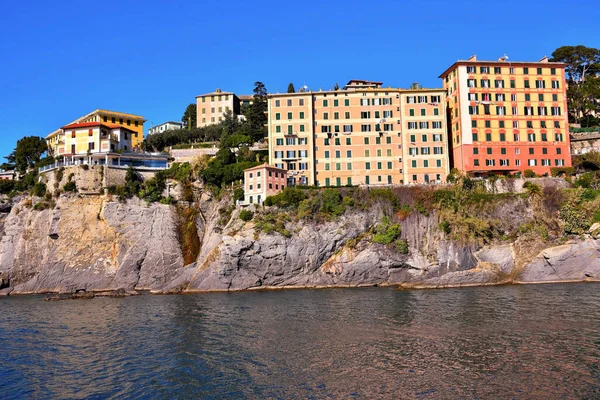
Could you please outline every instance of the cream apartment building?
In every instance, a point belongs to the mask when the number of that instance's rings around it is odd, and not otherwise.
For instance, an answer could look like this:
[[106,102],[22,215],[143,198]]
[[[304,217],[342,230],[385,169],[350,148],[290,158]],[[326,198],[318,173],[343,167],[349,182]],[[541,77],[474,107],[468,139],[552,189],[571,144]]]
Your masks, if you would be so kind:
[[268,118],[269,152],[271,164],[288,171],[288,185],[301,184],[324,186],[367,185],[383,185],[411,183],[444,182],[449,169],[445,124],[444,93],[442,89],[411,89],[383,88],[380,82],[353,80],[344,86],[344,90],[295,93],[271,94],[268,99]]

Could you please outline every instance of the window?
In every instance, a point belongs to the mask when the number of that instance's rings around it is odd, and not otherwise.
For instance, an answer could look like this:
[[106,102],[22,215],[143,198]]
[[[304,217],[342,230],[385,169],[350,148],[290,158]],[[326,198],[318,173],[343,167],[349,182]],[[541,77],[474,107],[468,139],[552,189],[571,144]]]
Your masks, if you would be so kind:
[[481,67],[480,70],[481,73],[484,74],[488,74],[489,72],[489,67]]
[[485,123],[485,127],[487,128],[491,128],[491,122],[490,120],[486,120]]
[[341,154],[340,150],[336,150],[335,153],[335,158],[340,158]]
[[506,134],[504,133],[500,133],[500,141],[506,141]]
[[417,129],[417,122],[408,122],[408,129]]
[[345,112],[345,119],[350,119],[350,112]]
[[545,88],[545,81],[543,80],[536,80],[536,88]]
[[557,81],[553,80],[551,86],[553,89],[557,89],[561,88],[559,86],[559,81]]
[[304,99],[299,99],[299,106],[304,106]]
[[510,88],[516,88],[516,81],[514,80],[510,80]]
[[346,138],[345,143],[346,141],[346,145],[351,145],[351,138]]
[[500,74],[501,72],[501,67],[494,67],[494,74]]
[[511,100],[512,102],[516,102],[517,101],[517,97],[516,94],[511,94]]
[[529,80],[524,80],[524,88],[530,88],[530,84]]
[[340,138],[335,138],[335,145],[339,146],[340,144]]
[[551,114],[554,116],[560,116],[561,114],[561,108],[559,107],[554,106],[552,107],[551,108]]
[[[287,115],[288,120],[291,120],[292,118],[292,112],[288,112]],[[326,117],[325,119],[327,119]]]
[[475,88],[477,87],[476,80],[474,79],[468,79],[467,82],[468,87],[471,88]]
[[365,168],[366,170],[370,170],[370,162],[366,162],[365,164]]
[[426,116],[426,109],[421,109],[420,111],[420,115],[422,116]]
[[470,73],[476,73],[476,67],[472,66],[467,66],[467,72]]
[[423,142],[427,142],[427,134],[423,134],[422,136],[422,140]]
[[474,161],[474,166],[479,166],[480,164],[479,165],[479,161],[480,160],[476,159]]
[[537,141],[536,140],[536,134],[532,133],[529,133],[528,136],[528,141],[533,142]]
[[349,99],[345,99],[344,101],[344,105],[347,106],[351,105],[350,104],[350,100]]
[[338,120],[339,118],[339,112],[334,112],[334,119]]
[[487,149],[487,154],[490,155],[492,155],[492,148],[487,148],[486,151]]
[[339,106],[339,101],[336,99],[334,99],[334,104],[333,104],[335,107]]
[[330,153],[327,149],[324,153],[324,157],[327,159],[330,158]]
[[514,134],[513,135],[513,141],[518,142],[519,140],[519,135],[520,134],[516,133]]
[[491,133],[487,133],[485,134],[486,136],[486,141],[492,141]]
[[562,142],[563,140],[563,135],[561,133],[557,133],[556,135],[555,133],[555,141]]
[[476,142],[477,140],[478,142],[478,135],[477,133],[473,133],[472,136],[473,136],[472,140]]
[[554,128],[560,128],[560,122],[558,121],[554,121]]
[[[411,167],[416,168],[417,166],[417,161],[415,160],[411,160]],[[416,178],[415,179],[416,181]]]
[[502,80],[495,80],[494,83],[494,87],[497,88],[504,88],[504,81]]
[[486,166],[495,166],[495,160],[491,159],[486,159]]
[[322,103],[323,107],[328,107],[328,100],[323,100]]
[[477,148],[473,148],[473,153],[474,155],[478,155],[479,153],[479,149]]
[[529,73],[529,69],[526,67],[524,68],[523,69],[523,74],[527,75]]

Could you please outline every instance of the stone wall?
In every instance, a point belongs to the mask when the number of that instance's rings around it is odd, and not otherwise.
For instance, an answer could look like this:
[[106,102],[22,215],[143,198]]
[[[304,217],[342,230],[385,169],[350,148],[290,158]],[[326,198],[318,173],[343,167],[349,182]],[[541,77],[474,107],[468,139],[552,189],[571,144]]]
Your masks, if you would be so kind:
[[543,177],[541,178],[500,178],[493,182],[488,180],[485,181],[485,185],[487,190],[497,193],[521,193],[525,192],[523,187],[524,183],[529,181],[539,185],[543,188],[547,187],[564,188],[568,188],[570,184],[561,178]]
[[594,133],[577,134],[571,134],[571,153],[575,155],[578,154],[584,154],[591,151],[600,151],[600,133]]
[[[70,180],[75,182],[78,192],[85,194],[100,194],[104,188],[115,185],[123,185],[125,182],[125,177],[127,172],[127,168],[120,168],[100,166],[86,166],[81,165],[77,166],[71,166],[57,169],[41,174],[41,181],[47,185],[47,190],[53,194],[58,190],[62,191],[65,184]],[[141,170],[136,170],[143,180],[152,178],[155,174],[154,170]],[[57,176],[62,175],[60,181],[57,181]]]

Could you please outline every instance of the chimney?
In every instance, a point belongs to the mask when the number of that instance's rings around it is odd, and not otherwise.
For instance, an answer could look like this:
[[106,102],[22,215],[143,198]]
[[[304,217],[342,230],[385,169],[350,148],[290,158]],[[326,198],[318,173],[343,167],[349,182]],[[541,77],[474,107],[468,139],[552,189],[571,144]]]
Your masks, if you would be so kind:
[[411,85],[410,89],[413,90],[415,90],[419,89],[419,85],[418,82],[413,82]]
[[548,56],[544,56],[543,58],[538,61],[538,62],[543,63],[547,63],[549,62],[549,58]]
[[477,61],[476,56],[477,55],[473,55],[466,61]]

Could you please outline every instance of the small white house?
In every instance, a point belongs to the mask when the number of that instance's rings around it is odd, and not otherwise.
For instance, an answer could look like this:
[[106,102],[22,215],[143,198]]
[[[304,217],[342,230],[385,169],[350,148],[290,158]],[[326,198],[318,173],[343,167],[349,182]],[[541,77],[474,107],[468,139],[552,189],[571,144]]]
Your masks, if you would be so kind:
[[148,133],[148,135],[150,135],[163,132],[169,130],[174,130],[181,129],[185,126],[180,122],[168,121],[162,124],[149,128]]

